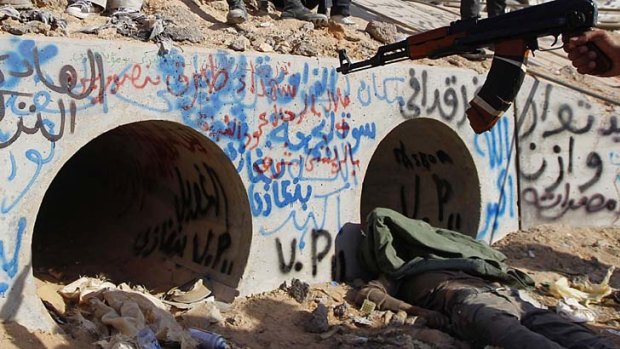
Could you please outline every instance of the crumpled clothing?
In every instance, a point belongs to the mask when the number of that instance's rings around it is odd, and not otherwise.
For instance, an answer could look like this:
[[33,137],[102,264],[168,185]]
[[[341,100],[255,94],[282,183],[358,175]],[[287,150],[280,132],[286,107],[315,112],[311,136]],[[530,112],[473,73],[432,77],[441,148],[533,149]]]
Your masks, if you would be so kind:
[[34,21],[40,21],[49,26],[54,30],[58,29],[62,30],[66,30],[67,26],[66,20],[57,17],[49,11],[36,9],[20,11],[9,5],[0,7],[0,21],[9,18],[16,20],[23,23]]
[[96,330],[100,326],[112,328],[112,339],[101,340],[97,343],[104,348],[117,349],[126,348],[134,342],[141,331],[148,327],[155,335],[158,340],[180,343],[182,349],[193,349],[197,344],[185,330],[178,324],[166,305],[159,299],[138,287],[133,288],[126,284],[116,285],[108,281],[98,278],[82,277],[59,291],[65,298],[79,300],[81,305],[80,309],[86,308],[90,319],[85,319],[80,315],[73,318],[87,324],[91,330]]

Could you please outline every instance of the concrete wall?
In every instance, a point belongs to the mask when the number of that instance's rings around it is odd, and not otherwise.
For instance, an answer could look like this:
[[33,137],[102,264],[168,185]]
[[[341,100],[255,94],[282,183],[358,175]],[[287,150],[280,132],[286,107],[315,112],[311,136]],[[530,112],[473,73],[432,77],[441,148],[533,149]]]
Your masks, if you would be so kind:
[[[31,269],[63,269],[68,275],[102,271],[114,279],[143,283],[154,289],[180,284],[196,276],[207,276],[222,299],[271,289],[294,277],[313,282],[353,277],[357,272],[355,246],[365,214],[374,206],[391,207],[439,226],[457,229],[480,239],[494,241],[519,228],[519,218],[525,226],[546,222],[614,224],[616,215],[615,171],[620,159],[612,149],[617,131],[615,119],[602,118],[603,109],[573,92],[528,78],[515,107],[489,133],[474,135],[464,115],[465,107],[484,77],[467,70],[398,64],[345,76],[335,73],[336,60],[183,48],[159,58],[156,46],[123,42],[28,39],[5,36],[0,40],[0,209],[0,319],[16,319],[30,328],[50,328],[36,293]],[[549,202],[563,194],[568,182],[571,198],[549,208]],[[549,215],[562,207],[570,207],[566,213]]]

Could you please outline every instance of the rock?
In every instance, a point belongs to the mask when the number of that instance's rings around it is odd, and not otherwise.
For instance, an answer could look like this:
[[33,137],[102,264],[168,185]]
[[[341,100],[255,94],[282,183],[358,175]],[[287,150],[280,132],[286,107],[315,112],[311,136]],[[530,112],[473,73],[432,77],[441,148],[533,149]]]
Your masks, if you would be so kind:
[[273,52],[274,50],[274,48],[269,44],[265,42],[258,46],[257,50],[261,52]]
[[367,32],[375,39],[385,44],[393,43],[398,33],[397,28],[394,24],[377,21],[370,21],[365,30]]
[[310,57],[314,57],[318,55],[318,49],[314,46],[307,42],[303,41],[301,41],[295,46],[293,48],[291,52],[293,54],[305,56]]
[[289,42],[285,41],[281,41],[276,44],[274,48],[275,51],[280,53],[287,54],[291,51],[291,46]]
[[233,50],[238,51],[245,51],[250,44],[250,40],[244,36],[238,36],[230,45],[229,47]]
[[327,308],[323,303],[319,303],[313,312],[312,312],[310,320],[305,324],[305,331],[312,333],[322,333],[326,332],[329,328],[328,317],[328,312]]
[[333,312],[334,316],[335,316],[338,318],[343,318],[347,315],[348,311],[348,305],[347,303],[343,303],[334,307]]
[[178,26],[169,26],[165,28],[165,32],[172,40],[177,41],[188,41],[194,43],[199,43],[206,39],[205,38],[201,31],[197,27],[193,26],[182,27]]
[[238,34],[238,31],[233,27],[226,27],[228,28],[224,28],[223,31],[230,34],[236,34],[234,35]]
[[15,35],[34,34],[39,34],[48,35],[51,31],[51,26],[39,21],[33,21],[24,23],[20,23],[19,21],[10,18],[2,21],[2,30],[10,33]]
[[401,310],[393,316],[389,324],[391,325],[389,326],[402,326],[404,325],[407,318],[407,314],[406,312]]
[[287,288],[287,293],[299,303],[303,303],[308,296],[310,288],[308,284],[297,279],[293,279],[291,282],[291,286]]
[[329,33],[333,35],[336,39],[340,40],[344,38],[345,36],[345,29],[343,25],[335,22],[333,21],[329,21],[328,30]]
[[354,35],[349,32],[350,31],[346,31],[344,37],[345,40],[352,42],[360,42],[362,39],[362,37],[358,35]]
[[315,28],[314,24],[310,22],[304,22],[304,24],[299,28],[299,32],[303,34],[307,33],[314,30]]

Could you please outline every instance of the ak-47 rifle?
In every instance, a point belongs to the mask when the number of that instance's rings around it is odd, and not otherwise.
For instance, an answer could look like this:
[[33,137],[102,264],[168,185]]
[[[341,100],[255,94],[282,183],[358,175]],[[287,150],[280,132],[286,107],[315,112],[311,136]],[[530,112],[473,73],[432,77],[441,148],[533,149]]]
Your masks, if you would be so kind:
[[[521,86],[526,70],[528,52],[538,49],[537,37],[555,36],[556,42],[559,35],[576,35],[596,26],[598,12],[596,4],[591,0],[557,0],[486,19],[477,19],[458,20],[447,26],[413,35],[402,41],[380,47],[375,55],[369,59],[352,63],[344,50],[339,50],[340,67],[336,70],[344,74],[408,59],[430,58],[435,59],[451,55],[471,52],[475,49],[494,46],[494,56],[491,67],[484,84],[470,103],[470,108],[465,112],[475,133],[481,133],[491,129],[500,117],[510,106]],[[601,72],[611,69],[612,62],[592,43],[589,48],[597,52],[597,66]]]

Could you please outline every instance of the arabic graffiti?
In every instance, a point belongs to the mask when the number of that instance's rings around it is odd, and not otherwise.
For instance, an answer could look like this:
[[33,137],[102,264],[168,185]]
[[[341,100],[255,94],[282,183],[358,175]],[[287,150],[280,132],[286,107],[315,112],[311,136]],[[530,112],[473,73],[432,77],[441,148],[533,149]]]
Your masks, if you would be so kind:
[[[96,131],[147,119],[167,120],[182,125],[195,134],[179,132],[136,133],[126,129],[125,137],[151,146],[143,152],[158,159],[146,170],[169,181],[173,199],[170,211],[136,230],[129,251],[144,259],[156,253],[175,256],[230,276],[243,268],[230,256],[236,248],[235,234],[226,229],[231,200],[224,188],[228,179],[214,171],[202,142],[208,141],[222,150],[245,185],[253,231],[271,247],[260,253],[269,254],[283,273],[302,272],[313,278],[333,274],[333,261],[345,258],[334,254],[334,239],[327,231],[339,231],[345,223],[358,218],[352,205],[373,150],[398,123],[429,119],[449,128],[460,142],[447,146],[444,139],[428,132],[417,135],[418,142],[405,134],[387,148],[386,156],[404,175],[394,200],[406,214],[449,228],[466,230],[481,239],[494,239],[496,233],[516,226],[521,208],[525,223],[578,221],[585,215],[596,215],[614,224],[620,210],[616,186],[620,186],[620,157],[615,149],[620,139],[617,115],[600,118],[601,110],[583,98],[572,99],[567,91],[539,81],[527,80],[514,107],[515,119],[507,113],[490,133],[473,135],[464,112],[481,82],[478,73],[415,67],[406,74],[370,72],[353,77],[339,75],[332,66],[301,59],[239,54],[222,51],[196,52],[173,50],[163,57],[143,52],[99,52],[95,49],[67,47],[17,38],[1,40],[0,64],[0,219],[14,224],[0,227],[0,245],[7,276],[0,287],[9,288],[12,268],[18,268],[16,257],[31,220],[22,212],[36,188],[80,148],[83,138],[96,136]],[[193,161],[191,169],[176,166],[180,155],[201,154],[200,161]],[[194,221],[215,217],[223,226],[194,226]],[[464,181],[463,168],[470,174],[483,174],[481,182]],[[480,215],[469,214],[472,205],[480,202]],[[377,176],[386,176],[379,166]]]
[[521,164],[520,169],[522,205],[523,214],[529,217],[526,226],[538,223],[561,222],[583,225],[585,216],[596,214],[597,221],[612,225],[620,215],[618,191],[614,189],[617,176],[617,165],[614,149],[620,139],[616,114],[608,117],[595,116],[603,112],[584,99],[573,100],[565,97],[564,93],[551,85],[535,81],[532,85],[529,95],[518,114],[518,126]]

